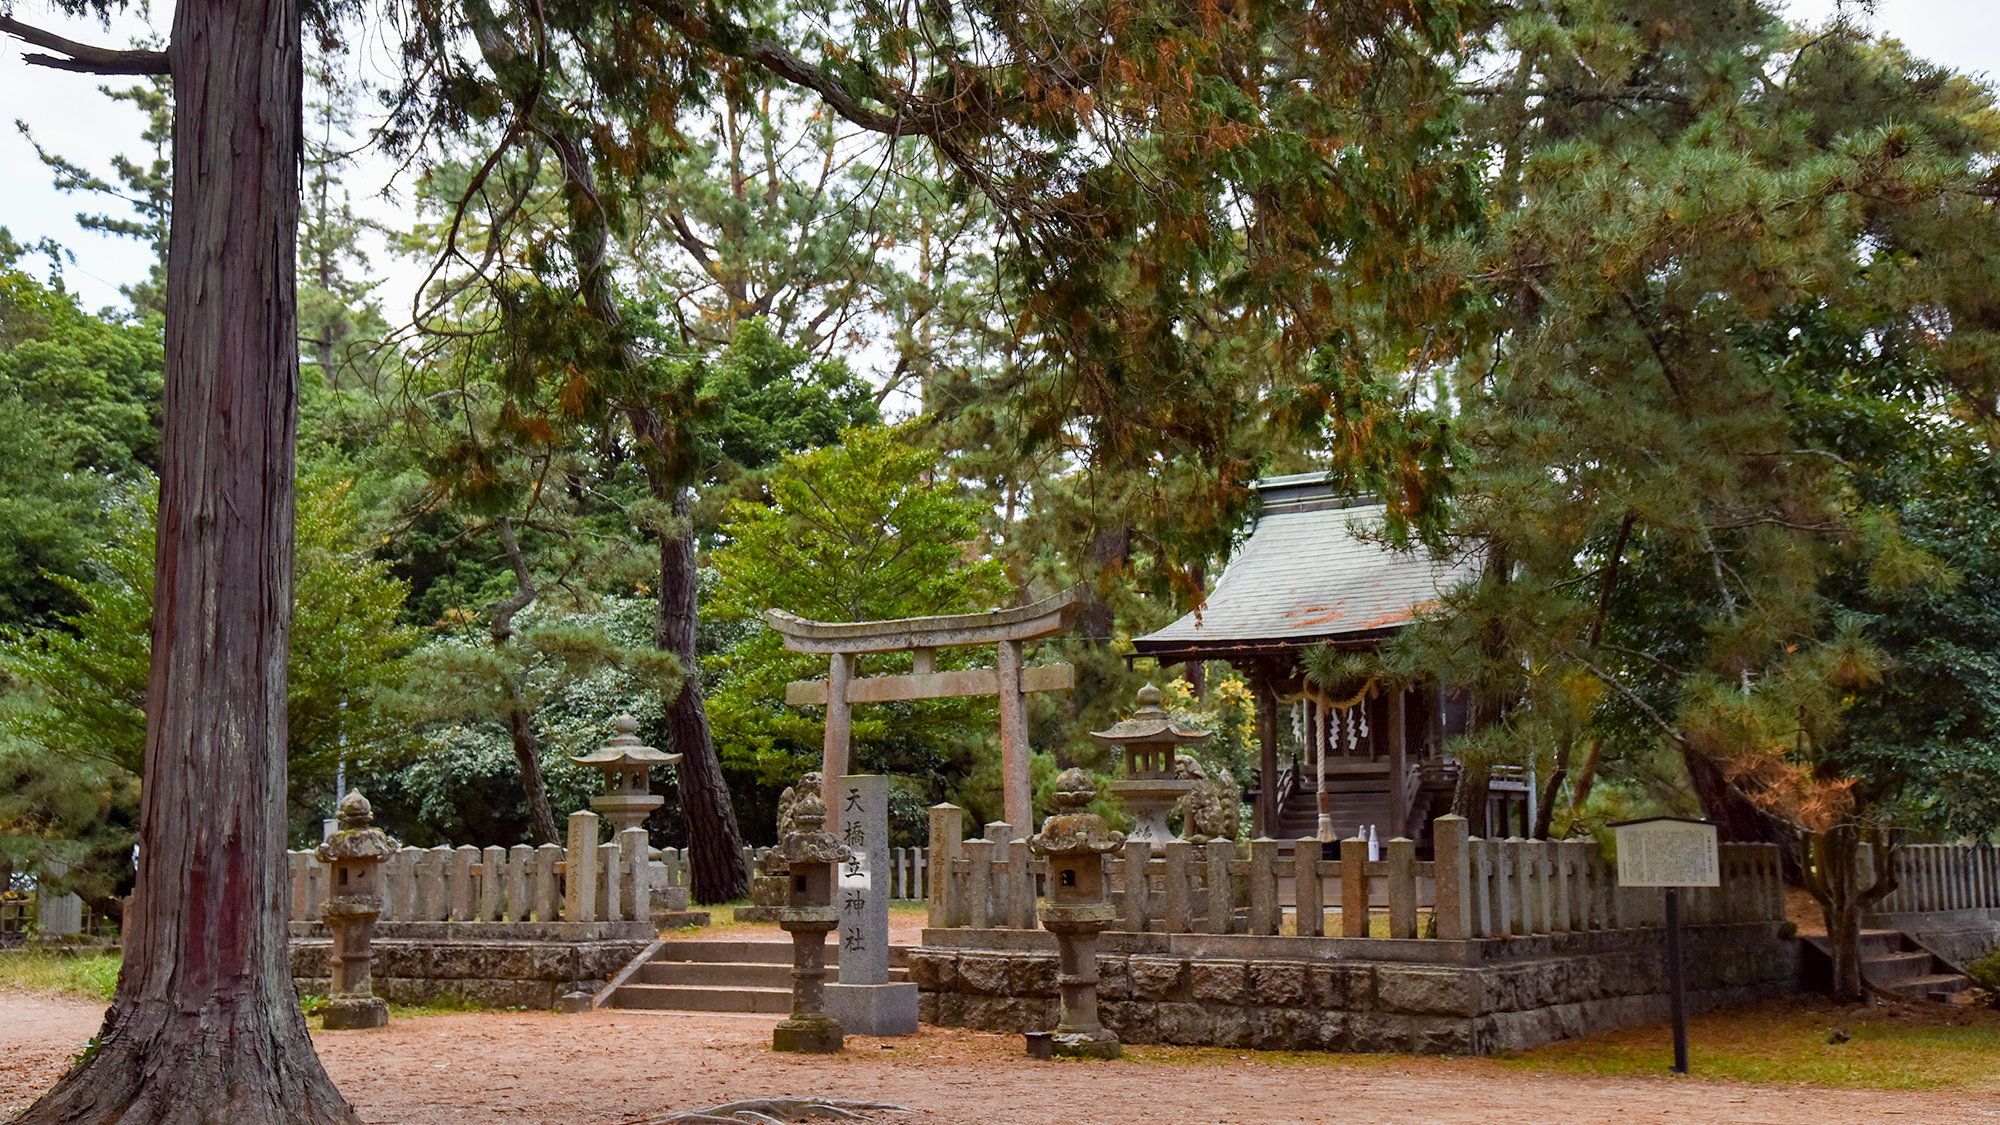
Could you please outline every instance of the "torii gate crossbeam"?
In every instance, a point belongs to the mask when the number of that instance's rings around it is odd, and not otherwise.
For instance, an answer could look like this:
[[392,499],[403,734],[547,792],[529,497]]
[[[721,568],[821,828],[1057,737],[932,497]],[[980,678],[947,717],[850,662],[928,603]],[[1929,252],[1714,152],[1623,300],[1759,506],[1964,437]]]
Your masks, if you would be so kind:
[[[820,705],[827,708],[822,772],[830,808],[836,806],[831,788],[848,770],[853,704],[980,695],[998,696],[1005,816],[1019,833],[1033,831],[1025,693],[1073,688],[1074,668],[1064,663],[1023,668],[1022,642],[1064,632],[1083,598],[1081,587],[1072,589],[1030,605],[981,613],[848,623],[815,622],[777,609],[766,610],[765,621],[782,636],[787,650],[829,655],[831,672],[825,681],[796,681],[787,685],[786,702],[791,705]],[[938,672],[935,668],[936,649],[990,643],[997,646],[997,660],[994,668]],[[854,678],[855,659],[860,654],[911,651],[914,668],[912,673]]]

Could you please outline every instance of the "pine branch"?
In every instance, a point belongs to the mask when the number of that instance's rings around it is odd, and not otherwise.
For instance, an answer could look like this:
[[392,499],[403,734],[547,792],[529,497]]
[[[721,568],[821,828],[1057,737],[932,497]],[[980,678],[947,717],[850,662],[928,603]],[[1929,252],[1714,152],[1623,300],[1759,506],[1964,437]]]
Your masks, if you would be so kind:
[[21,22],[8,15],[0,15],[0,33],[12,35],[30,44],[60,53],[66,57],[29,53],[22,57],[29,64],[67,71],[108,75],[171,75],[167,52],[146,50],[113,50],[76,42]]

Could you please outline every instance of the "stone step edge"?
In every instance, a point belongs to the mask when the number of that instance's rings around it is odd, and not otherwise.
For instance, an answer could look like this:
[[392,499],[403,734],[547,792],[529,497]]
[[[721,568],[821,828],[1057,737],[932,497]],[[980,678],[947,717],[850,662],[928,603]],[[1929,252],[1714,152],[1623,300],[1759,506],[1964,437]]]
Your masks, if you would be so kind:
[[[793,967],[789,960],[781,966],[775,961],[650,961],[640,966],[634,976],[646,972],[646,965],[685,965],[720,971],[741,971],[745,969],[790,975]],[[888,972],[891,981],[909,981],[910,969],[901,965],[890,965]],[[840,966],[829,964],[826,968],[826,984],[833,985],[840,983]],[[728,987],[728,985],[716,985],[716,987]]]

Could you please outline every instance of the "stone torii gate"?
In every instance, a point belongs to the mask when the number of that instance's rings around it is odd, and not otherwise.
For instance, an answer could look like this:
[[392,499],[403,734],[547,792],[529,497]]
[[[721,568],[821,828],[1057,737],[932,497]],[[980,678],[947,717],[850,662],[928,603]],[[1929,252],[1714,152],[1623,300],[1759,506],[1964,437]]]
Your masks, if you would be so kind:
[[[1029,605],[974,614],[846,623],[815,622],[774,608],[765,612],[766,623],[780,634],[787,649],[830,656],[829,679],[788,683],[786,704],[826,707],[823,775],[829,809],[837,807],[834,787],[848,771],[853,704],[988,695],[998,696],[1005,815],[1018,833],[1033,831],[1025,692],[1071,689],[1075,682],[1074,666],[1064,663],[1023,667],[1023,642],[1064,632],[1083,598],[1079,587]],[[997,645],[996,667],[939,672],[935,668],[936,649],[978,644]],[[911,651],[912,673],[854,678],[856,659],[862,654]]]

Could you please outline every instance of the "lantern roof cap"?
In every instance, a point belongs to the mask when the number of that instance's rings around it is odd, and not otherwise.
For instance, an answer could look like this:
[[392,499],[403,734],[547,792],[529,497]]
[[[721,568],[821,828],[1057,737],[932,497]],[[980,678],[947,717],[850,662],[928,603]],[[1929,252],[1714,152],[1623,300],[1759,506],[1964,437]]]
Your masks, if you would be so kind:
[[1150,684],[1140,687],[1137,697],[1139,708],[1132,716],[1113,725],[1109,730],[1091,733],[1091,737],[1102,743],[1114,745],[1183,744],[1202,742],[1211,737],[1209,733],[1181,727],[1161,705],[1163,697],[1159,687]]
[[570,757],[578,765],[595,766],[644,765],[648,766],[673,764],[681,760],[683,755],[661,751],[656,748],[641,744],[636,736],[638,721],[632,714],[619,714],[612,723],[617,732],[603,747],[586,755]]

